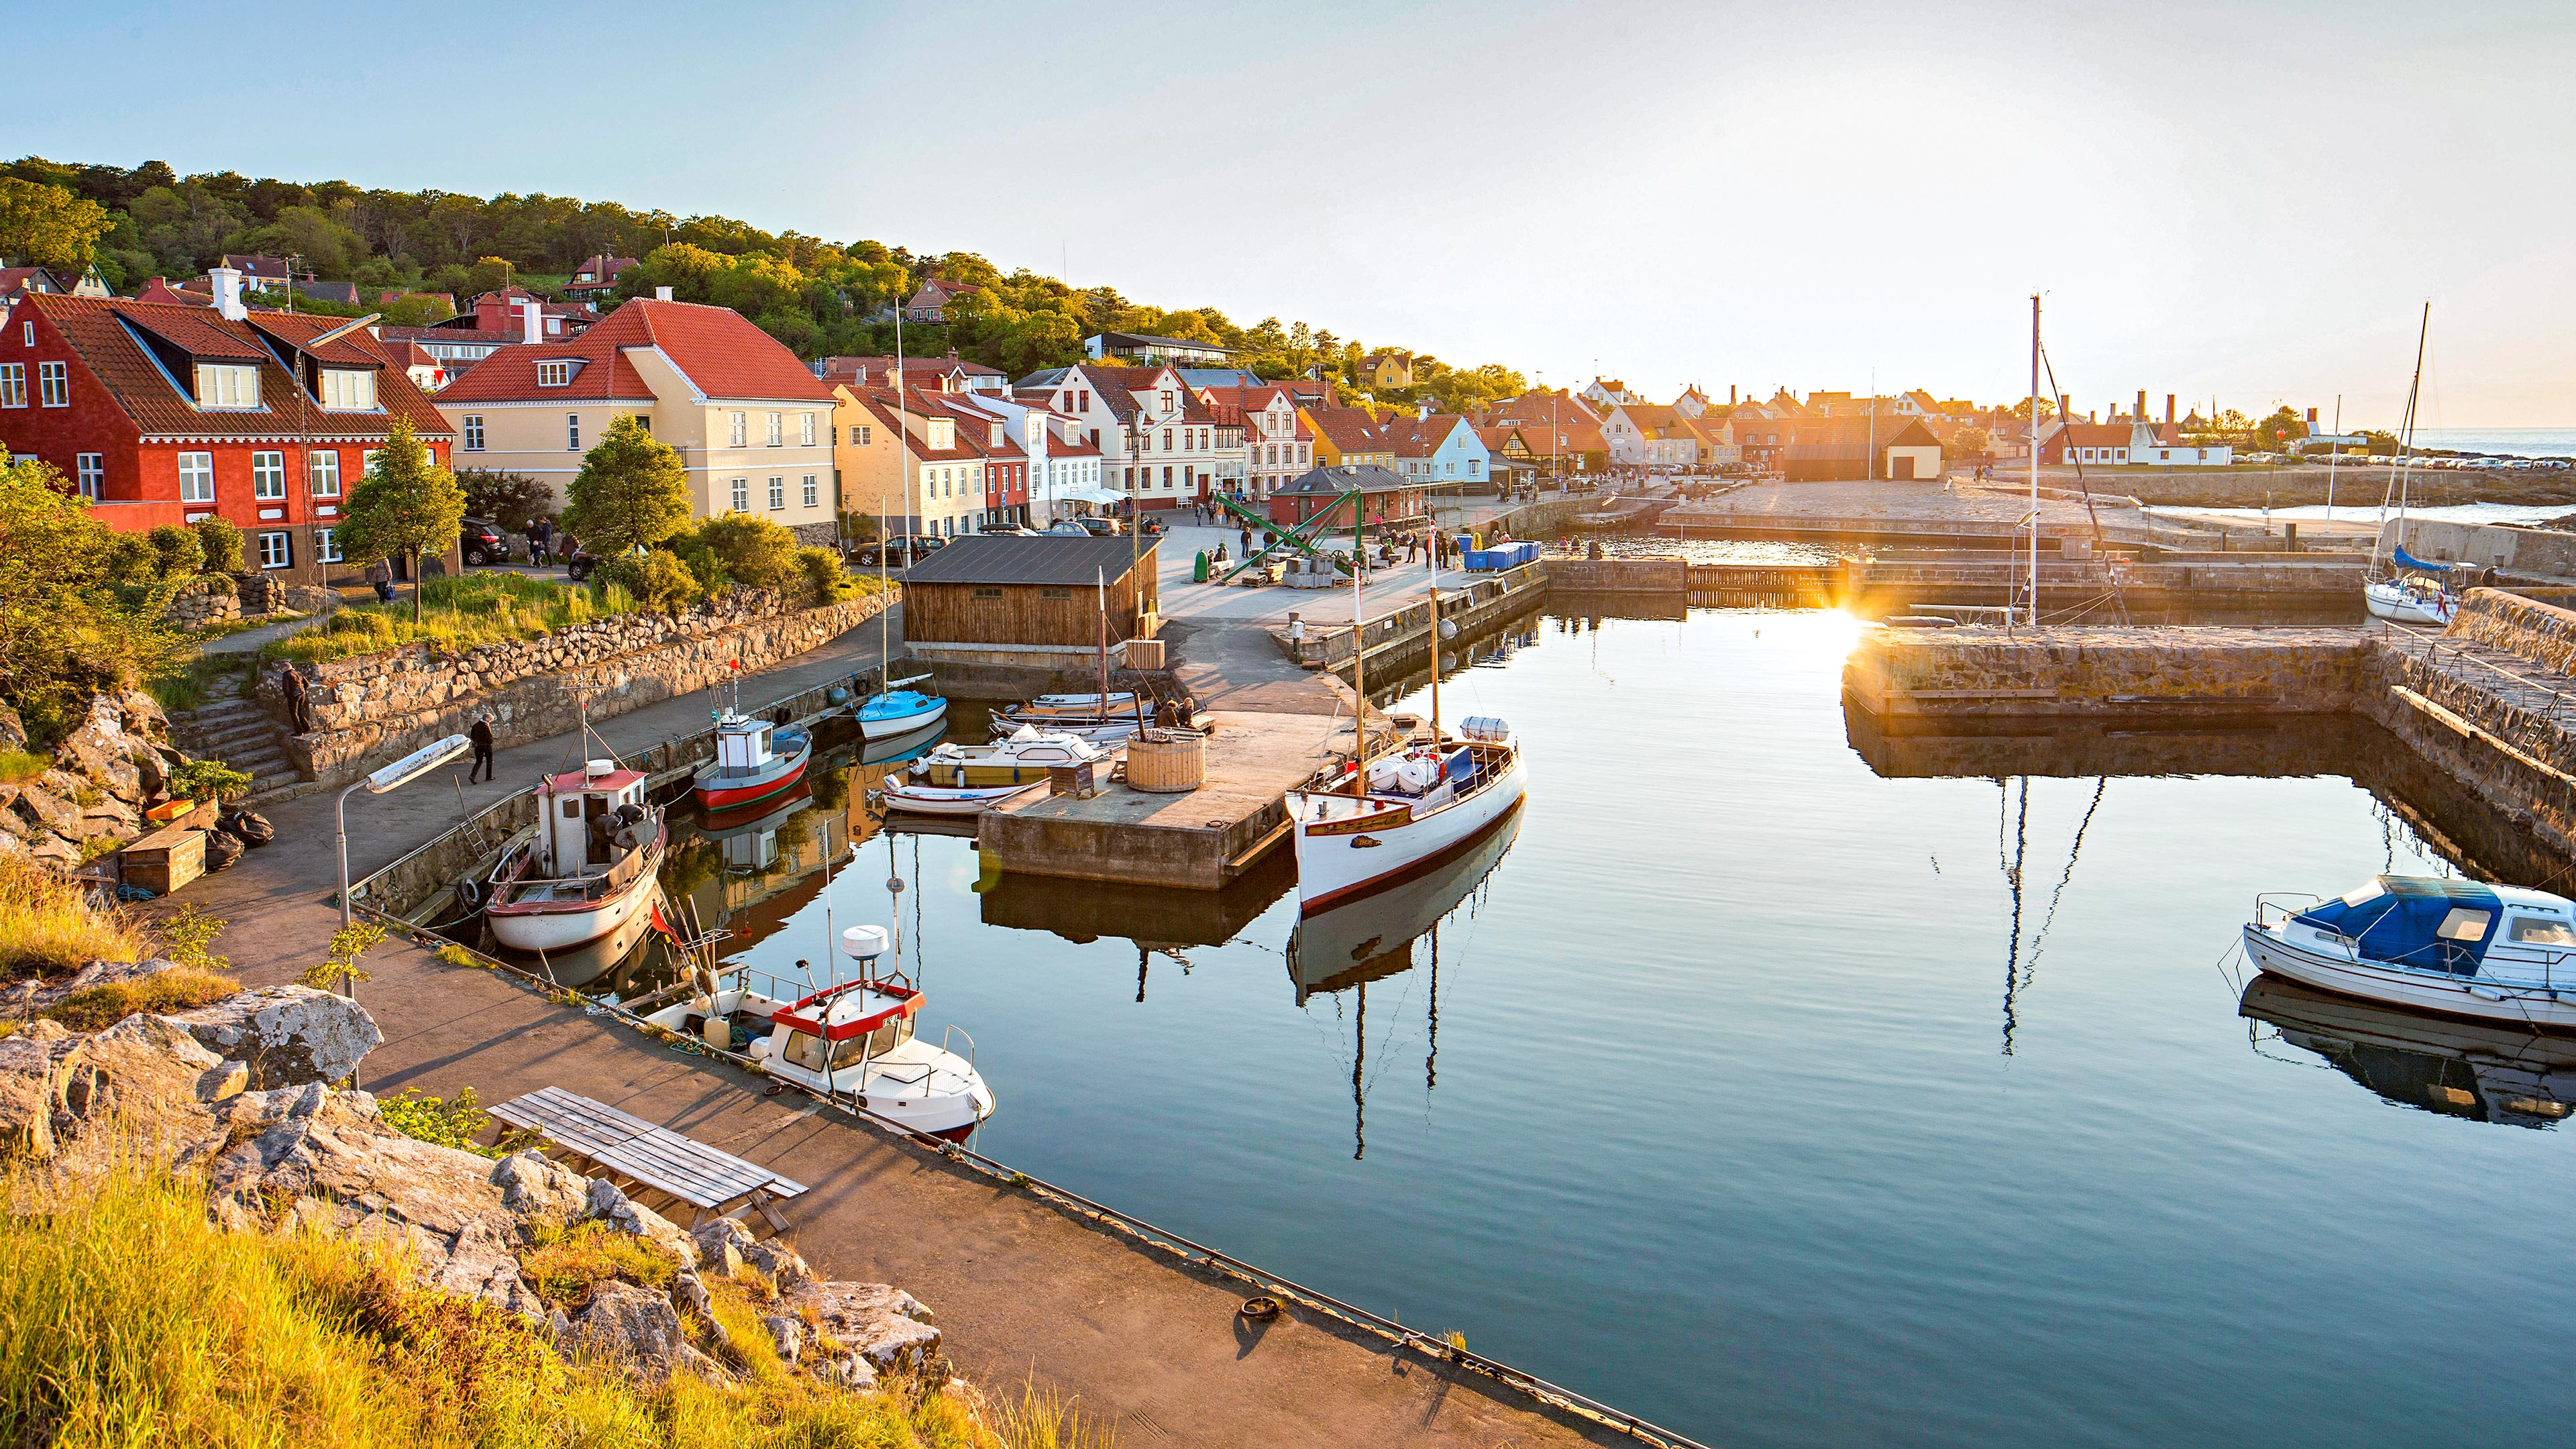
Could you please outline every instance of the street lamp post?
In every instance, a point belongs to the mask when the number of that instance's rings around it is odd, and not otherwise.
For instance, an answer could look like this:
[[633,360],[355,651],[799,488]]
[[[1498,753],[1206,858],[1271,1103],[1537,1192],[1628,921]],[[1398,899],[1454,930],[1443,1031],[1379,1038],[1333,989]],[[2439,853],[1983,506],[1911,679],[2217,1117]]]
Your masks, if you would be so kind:
[[340,880],[339,901],[343,928],[352,923],[346,817],[346,803],[349,795],[362,788],[373,794],[385,794],[468,751],[471,743],[466,735],[450,735],[384,767],[342,791],[337,801],[338,859]]

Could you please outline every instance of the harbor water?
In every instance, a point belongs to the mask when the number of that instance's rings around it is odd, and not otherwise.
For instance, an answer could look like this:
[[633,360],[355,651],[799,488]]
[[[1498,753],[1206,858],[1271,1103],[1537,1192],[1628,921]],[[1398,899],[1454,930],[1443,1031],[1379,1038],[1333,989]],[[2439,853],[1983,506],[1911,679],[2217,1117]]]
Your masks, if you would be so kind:
[[1677,619],[1541,617],[1447,678],[1442,710],[1509,719],[1532,760],[1527,805],[1458,863],[1360,911],[1301,922],[1280,868],[1215,896],[989,876],[963,834],[888,832],[870,812],[859,765],[764,817],[675,848],[668,882],[742,959],[780,970],[828,949],[818,863],[837,854],[832,919],[900,926],[902,964],[927,990],[923,1035],[964,1026],[1000,1105],[974,1146],[1011,1165],[1698,1437],[1720,1444],[2408,1445],[2449,1440],[2553,1440],[2576,1411],[2576,1388],[2540,1350],[2576,1336],[2565,1213],[2576,1166],[2541,1073],[2505,1091],[2489,1067],[2530,1047],[2258,992],[2245,1010],[2232,945],[2260,890],[2342,891],[2377,871],[2454,873],[2463,854],[2536,876],[2509,826],[2450,796],[2368,725],[2297,723],[2183,733],[1890,739],[1840,701],[1841,661],[1861,626],[1838,614],[1691,610]]

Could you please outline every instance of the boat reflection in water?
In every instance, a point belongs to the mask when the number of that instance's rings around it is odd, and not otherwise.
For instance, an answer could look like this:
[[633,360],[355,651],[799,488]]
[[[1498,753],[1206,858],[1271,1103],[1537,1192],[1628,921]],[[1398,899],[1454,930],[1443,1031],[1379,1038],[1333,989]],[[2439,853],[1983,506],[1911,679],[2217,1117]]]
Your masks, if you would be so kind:
[[1431,867],[1412,877],[1299,919],[1285,953],[1296,1002],[1302,1007],[1316,994],[1352,993],[1354,1051],[1351,1080],[1354,1115],[1354,1161],[1365,1155],[1365,1076],[1368,984],[1412,969],[1414,942],[1426,940],[1429,967],[1425,1091],[1436,1088],[1437,1033],[1439,1017],[1439,925],[1487,880],[1516,840],[1524,808],[1517,802],[1481,832],[1426,864]]
[[2248,985],[2240,1002],[2241,1016],[2275,1026],[2282,1041],[2311,1053],[2391,1103],[2465,1119],[2538,1128],[2554,1126],[2576,1106],[2576,1037],[2536,1033],[2522,1028],[2411,1012],[2311,988],[2271,974],[2260,974]]

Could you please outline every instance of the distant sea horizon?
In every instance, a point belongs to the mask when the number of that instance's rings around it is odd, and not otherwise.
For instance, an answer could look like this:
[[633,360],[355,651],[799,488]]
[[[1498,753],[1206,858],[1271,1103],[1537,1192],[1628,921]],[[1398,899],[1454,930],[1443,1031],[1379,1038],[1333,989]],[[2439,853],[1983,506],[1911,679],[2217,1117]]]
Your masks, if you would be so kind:
[[2419,428],[2414,436],[2418,447],[2457,452],[2496,455],[2576,457],[2576,427],[2558,428],[2505,428],[2501,429]]

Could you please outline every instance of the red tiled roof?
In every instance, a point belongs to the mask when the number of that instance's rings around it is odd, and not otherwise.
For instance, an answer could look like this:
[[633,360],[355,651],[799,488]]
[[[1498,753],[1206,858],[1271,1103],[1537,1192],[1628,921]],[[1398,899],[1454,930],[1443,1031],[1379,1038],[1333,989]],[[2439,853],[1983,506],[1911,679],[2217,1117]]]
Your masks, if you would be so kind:
[[[832,401],[832,393],[789,350],[733,309],[635,298],[578,336],[547,343],[506,347],[483,361],[440,396],[441,403],[574,397],[650,399],[653,394],[626,356],[627,349],[658,347],[690,382],[708,398]],[[565,359],[584,362],[567,388],[537,387],[535,376],[537,362]]]
[[[385,359],[361,333],[325,350],[325,360],[363,360],[377,365],[377,411],[357,413],[294,405],[301,391],[250,322],[234,322],[195,306],[40,294],[27,300],[55,328],[143,434],[148,436],[259,437],[304,434],[319,438],[371,438],[385,435],[395,417],[408,418],[422,437],[449,438],[453,429],[400,369],[381,367]],[[258,361],[263,407],[257,410],[202,410],[163,370],[139,338],[138,327],[191,357]],[[343,319],[261,315],[258,330],[286,339],[315,337]]]

